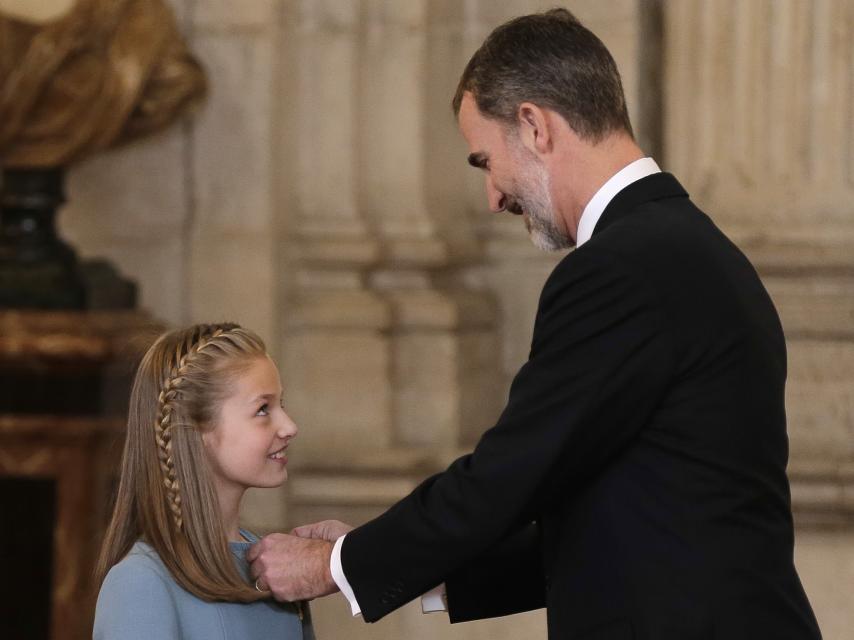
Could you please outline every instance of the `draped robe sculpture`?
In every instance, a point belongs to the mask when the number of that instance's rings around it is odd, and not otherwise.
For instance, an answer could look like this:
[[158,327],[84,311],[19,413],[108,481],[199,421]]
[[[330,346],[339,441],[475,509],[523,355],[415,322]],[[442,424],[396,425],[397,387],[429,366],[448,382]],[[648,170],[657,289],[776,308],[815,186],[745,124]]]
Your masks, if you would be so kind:
[[130,141],[166,127],[205,95],[205,80],[202,68],[189,52],[177,28],[173,14],[164,0],[75,0],[65,13],[44,22],[33,8],[24,12],[25,3],[0,0],[0,162],[5,167],[64,167],[86,156]]
[[[94,291],[91,277],[82,272],[73,250],[57,236],[54,227],[55,209],[64,202],[62,180],[64,168],[82,159],[165,128],[202,99],[207,88],[202,67],[188,51],[167,0],[0,0],[0,164],[3,174],[0,196],[0,308],[89,308],[104,296]],[[110,265],[100,266],[109,284],[98,291],[125,291],[106,305],[133,306],[133,285],[111,273]]]

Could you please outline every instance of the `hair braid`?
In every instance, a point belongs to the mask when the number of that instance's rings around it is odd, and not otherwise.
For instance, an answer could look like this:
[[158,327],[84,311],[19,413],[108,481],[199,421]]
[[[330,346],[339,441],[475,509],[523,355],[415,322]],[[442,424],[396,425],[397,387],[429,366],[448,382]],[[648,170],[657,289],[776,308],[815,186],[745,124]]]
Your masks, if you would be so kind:
[[[176,363],[165,380],[158,396],[158,417],[155,423],[155,436],[160,464],[167,493],[167,502],[178,530],[183,528],[182,500],[180,486],[175,469],[172,454],[172,417],[175,410],[181,386],[191,360],[228,330],[221,327],[203,327],[207,330],[213,329],[208,335],[206,330],[201,331],[197,340],[179,346],[176,352]],[[183,346],[187,347],[186,353],[180,354]]]

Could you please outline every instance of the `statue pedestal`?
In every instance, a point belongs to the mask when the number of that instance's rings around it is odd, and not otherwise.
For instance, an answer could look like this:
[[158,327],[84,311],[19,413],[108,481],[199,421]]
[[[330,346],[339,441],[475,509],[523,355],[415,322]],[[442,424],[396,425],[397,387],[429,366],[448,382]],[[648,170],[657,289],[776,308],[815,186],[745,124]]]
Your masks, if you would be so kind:
[[0,308],[85,309],[85,285],[80,274],[76,252],[58,237],[54,222],[57,208],[64,202],[63,181],[63,170],[59,167],[46,169],[4,169],[0,189]]
[[143,313],[130,311],[74,312],[0,311],[0,511],[5,517],[0,533],[0,548],[6,556],[3,569],[8,578],[0,586],[0,613],[5,637],[59,640],[90,637],[97,585],[92,584],[92,572],[109,510],[109,498],[120,458],[130,384],[138,358],[162,328]]

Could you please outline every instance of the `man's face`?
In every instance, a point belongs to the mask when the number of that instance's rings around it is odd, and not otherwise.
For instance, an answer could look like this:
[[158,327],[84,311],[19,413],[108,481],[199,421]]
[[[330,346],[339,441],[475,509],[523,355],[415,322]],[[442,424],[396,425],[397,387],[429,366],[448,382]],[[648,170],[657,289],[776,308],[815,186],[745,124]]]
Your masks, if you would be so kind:
[[469,164],[484,171],[488,201],[491,210],[497,212],[505,211],[522,216],[533,243],[540,249],[552,251],[570,247],[575,243],[557,226],[550,188],[550,177],[546,168],[533,153],[523,146],[516,133],[509,131],[497,121],[483,117],[470,93],[466,93],[461,103],[459,114],[459,127],[469,146]]

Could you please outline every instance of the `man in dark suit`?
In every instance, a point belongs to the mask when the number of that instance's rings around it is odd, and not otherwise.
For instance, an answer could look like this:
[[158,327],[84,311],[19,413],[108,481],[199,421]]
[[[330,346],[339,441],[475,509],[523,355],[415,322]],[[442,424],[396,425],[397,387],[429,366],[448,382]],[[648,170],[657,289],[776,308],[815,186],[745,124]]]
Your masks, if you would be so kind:
[[529,359],[514,379],[505,411],[472,452],[427,481],[381,516],[357,529],[330,521],[297,529],[306,539],[278,534],[265,538],[250,553],[257,588],[269,587],[278,599],[293,600],[341,590],[367,621],[374,621],[441,583],[452,623],[547,606],[550,639],[708,640],[817,639],[821,635],[793,564],[793,528],[786,468],[788,454],[784,404],[787,347],[775,308],[749,261],[690,200],[674,176],[662,172],[635,144],[615,63],[602,43],[566,11],[555,10],[510,21],[492,33],[466,67],[454,103],[471,164],[484,170],[490,208],[522,215],[534,243],[545,249],[577,246],[553,271],[541,294]]

